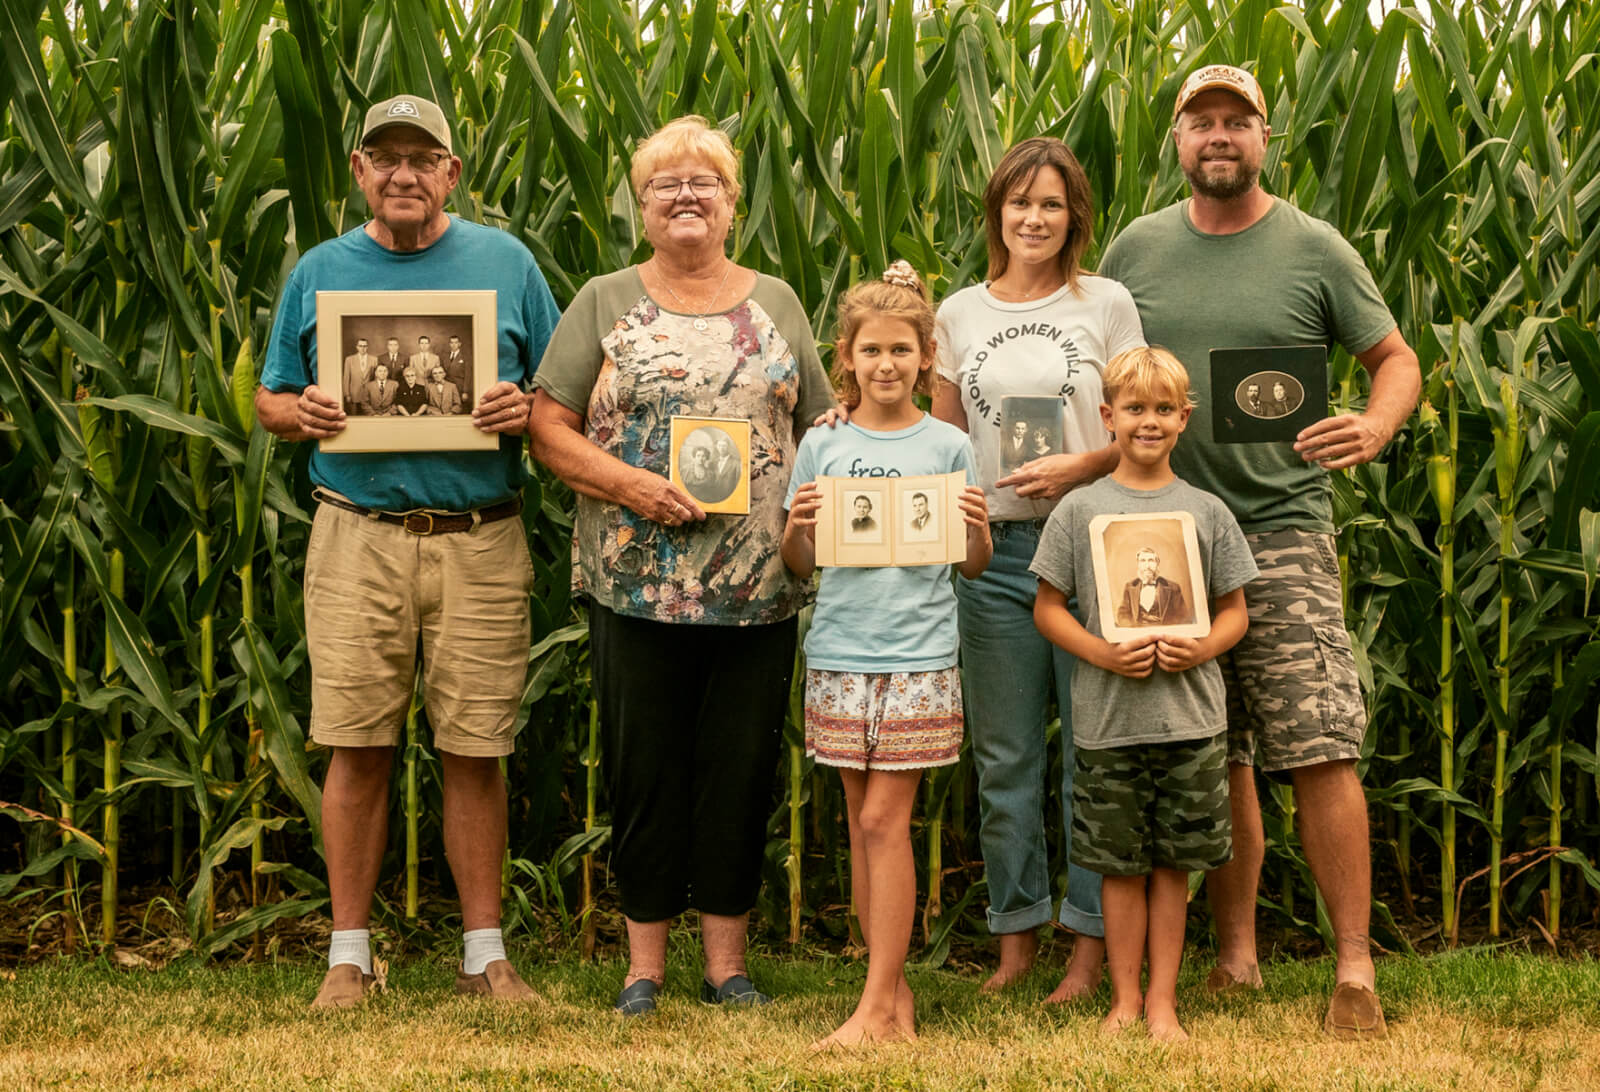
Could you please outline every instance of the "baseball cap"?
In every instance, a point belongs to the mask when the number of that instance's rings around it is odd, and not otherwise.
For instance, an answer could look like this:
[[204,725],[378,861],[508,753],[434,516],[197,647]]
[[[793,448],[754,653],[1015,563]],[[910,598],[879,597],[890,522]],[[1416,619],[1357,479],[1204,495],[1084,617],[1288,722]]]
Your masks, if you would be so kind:
[[1256,113],[1265,121],[1267,117],[1265,99],[1259,83],[1248,71],[1234,66],[1224,65],[1207,65],[1198,69],[1189,76],[1182,86],[1174,107],[1173,116],[1175,120],[1186,104],[1200,93],[1212,89],[1223,89],[1234,93],[1245,100]]
[[450,131],[442,110],[433,102],[418,96],[402,94],[375,104],[366,113],[359,143],[364,145],[379,131],[397,125],[406,125],[422,131],[439,143],[447,153],[453,153]]

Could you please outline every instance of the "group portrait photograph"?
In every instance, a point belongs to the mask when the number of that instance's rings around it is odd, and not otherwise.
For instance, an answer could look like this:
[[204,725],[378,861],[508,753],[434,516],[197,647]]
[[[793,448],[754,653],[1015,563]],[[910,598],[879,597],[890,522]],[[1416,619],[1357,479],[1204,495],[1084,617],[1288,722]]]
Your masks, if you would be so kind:
[[9,1089],[1600,1089],[1600,6],[1584,0],[688,0],[0,1],[0,1084]]

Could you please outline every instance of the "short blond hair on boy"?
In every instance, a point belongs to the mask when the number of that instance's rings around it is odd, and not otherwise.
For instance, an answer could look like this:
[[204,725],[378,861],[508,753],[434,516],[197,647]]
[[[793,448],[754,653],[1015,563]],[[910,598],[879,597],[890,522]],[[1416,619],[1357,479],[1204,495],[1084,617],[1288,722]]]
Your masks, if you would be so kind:
[[1113,404],[1118,396],[1128,393],[1145,400],[1166,397],[1186,408],[1194,408],[1188,372],[1180,360],[1171,352],[1161,347],[1141,346],[1123,351],[1109,361],[1102,375],[1103,398],[1107,404]]

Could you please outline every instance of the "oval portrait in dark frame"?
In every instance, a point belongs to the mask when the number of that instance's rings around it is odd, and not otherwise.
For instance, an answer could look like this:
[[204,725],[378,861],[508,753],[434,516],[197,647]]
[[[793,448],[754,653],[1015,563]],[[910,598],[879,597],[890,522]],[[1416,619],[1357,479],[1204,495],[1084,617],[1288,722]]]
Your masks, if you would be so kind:
[[1237,384],[1234,394],[1235,404],[1246,414],[1257,419],[1268,420],[1287,416],[1295,412],[1304,404],[1306,397],[1302,383],[1293,376],[1278,370],[1265,370],[1247,376]]

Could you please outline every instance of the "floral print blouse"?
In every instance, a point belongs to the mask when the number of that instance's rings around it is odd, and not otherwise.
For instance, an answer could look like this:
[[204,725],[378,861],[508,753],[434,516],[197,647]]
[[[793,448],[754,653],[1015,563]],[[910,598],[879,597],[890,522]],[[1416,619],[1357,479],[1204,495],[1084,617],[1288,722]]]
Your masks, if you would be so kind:
[[727,312],[704,316],[705,330],[696,329],[694,316],[671,312],[649,296],[635,267],[589,280],[562,317],[533,383],[585,420],[585,436],[602,450],[631,465],[668,475],[671,418],[678,415],[745,419],[751,422],[750,510],[747,515],[709,514],[705,520],[668,528],[613,502],[579,496],[574,534],[573,588],[618,614],[666,622],[731,625],[764,624],[788,619],[802,607],[810,586],[787,571],[779,552],[785,518],[784,501],[799,437],[812,420],[835,403],[805,312],[789,286],[760,274],[750,295]]

